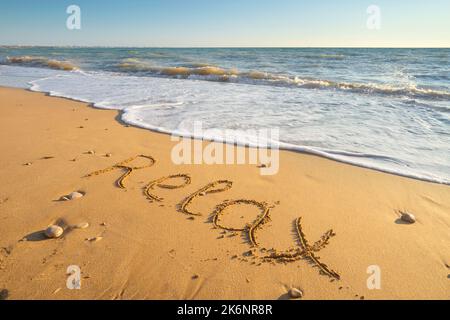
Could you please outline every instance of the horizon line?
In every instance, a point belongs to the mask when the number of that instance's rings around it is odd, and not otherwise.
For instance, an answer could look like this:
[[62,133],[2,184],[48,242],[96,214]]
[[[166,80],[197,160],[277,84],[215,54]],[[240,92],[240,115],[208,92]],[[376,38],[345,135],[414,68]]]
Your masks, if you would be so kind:
[[25,48],[30,47],[53,48],[129,48],[152,49],[450,49],[450,46],[400,46],[396,47],[380,46],[127,46],[115,45],[111,46],[103,45],[6,45],[0,44],[0,47],[19,47]]

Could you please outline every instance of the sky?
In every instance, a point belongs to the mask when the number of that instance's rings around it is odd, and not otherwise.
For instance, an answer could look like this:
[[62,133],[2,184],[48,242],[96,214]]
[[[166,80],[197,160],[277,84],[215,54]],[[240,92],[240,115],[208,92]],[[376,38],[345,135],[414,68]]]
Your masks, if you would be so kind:
[[[450,0],[318,0],[131,0],[16,0],[0,2],[0,45],[104,46],[169,47],[450,47]],[[67,6],[75,4],[81,8],[81,30],[69,30],[66,26],[66,21],[69,16],[66,12]],[[368,14],[366,10],[371,4],[380,8],[380,29],[367,28]]]

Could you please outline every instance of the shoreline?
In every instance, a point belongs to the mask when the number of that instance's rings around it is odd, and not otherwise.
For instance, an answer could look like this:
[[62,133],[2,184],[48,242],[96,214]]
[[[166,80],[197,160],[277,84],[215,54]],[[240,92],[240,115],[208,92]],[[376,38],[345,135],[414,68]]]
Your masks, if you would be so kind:
[[[396,171],[392,169],[385,169],[379,168],[375,165],[365,165],[352,160],[344,160],[325,152],[319,150],[315,150],[310,147],[304,146],[299,146],[281,142],[278,150],[282,151],[314,156],[333,161],[346,165],[354,166],[360,168],[400,177],[410,179],[441,185],[450,186],[450,182],[437,180],[432,178],[428,178],[414,173],[409,174]],[[115,118],[121,125],[130,126],[159,134],[163,134],[171,137],[172,135],[195,140],[200,140],[208,142],[215,142],[230,145],[227,142],[220,139],[215,140],[205,139],[195,136],[192,134],[183,134],[160,129],[152,126],[146,126],[133,123],[128,123],[121,119],[125,111],[121,109],[113,109],[95,106],[95,103],[81,100],[60,95],[45,91],[33,90],[33,85],[29,88],[20,88],[6,87],[0,85],[0,88],[22,89],[31,92],[42,93],[49,97],[54,97],[76,102],[84,103],[95,109],[106,110],[114,110],[118,112],[117,116]],[[258,148],[257,146],[235,141],[233,144],[247,149],[252,148]],[[344,153],[346,151],[338,151]]]
[[[120,111],[90,107],[87,103],[28,90],[0,87],[2,137],[10,137],[1,141],[0,171],[3,178],[0,190],[0,290],[8,290],[10,299],[282,299],[291,285],[301,288],[309,299],[448,299],[450,254],[448,228],[450,224],[450,189],[447,185],[416,180],[294,151],[280,150],[280,172],[274,176],[261,176],[255,165],[174,165],[169,158],[173,144],[167,134],[122,124]],[[271,203],[271,220],[257,230],[257,237],[260,247],[253,252],[244,232],[230,232],[214,228],[210,220],[215,207],[227,198]],[[313,243],[331,228],[336,234],[320,252],[321,261],[340,274],[340,281],[321,274],[305,260],[269,263],[262,261],[272,247],[281,252],[296,245],[293,223],[300,215],[306,239]],[[117,188],[115,182],[120,175],[116,170],[90,178],[82,178],[88,173],[107,168],[138,154],[150,155],[157,161],[153,167],[135,171],[126,179],[126,189]],[[150,203],[142,193],[147,182],[172,174],[188,174],[191,179],[188,185],[172,190],[154,187],[154,193],[165,198],[162,203]],[[194,199],[191,209],[204,215],[192,217],[179,211],[178,203],[210,182],[224,179],[233,182],[232,189]],[[253,206],[238,205],[222,216],[222,222],[237,229],[256,218],[260,212]],[[45,240],[38,236],[47,225],[59,221],[72,225],[88,221],[89,227],[84,230],[72,230],[59,240]],[[66,267],[72,264],[80,265],[82,276],[82,290],[66,290]],[[382,269],[382,290],[369,290],[366,285],[368,267],[375,264]],[[398,223],[398,210],[416,214],[417,223],[411,226]],[[78,190],[86,193],[82,199],[71,201],[57,201],[62,195]],[[101,237],[101,241],[86,241],[94,237]],[[147,164],[141,158],[138,165]]]

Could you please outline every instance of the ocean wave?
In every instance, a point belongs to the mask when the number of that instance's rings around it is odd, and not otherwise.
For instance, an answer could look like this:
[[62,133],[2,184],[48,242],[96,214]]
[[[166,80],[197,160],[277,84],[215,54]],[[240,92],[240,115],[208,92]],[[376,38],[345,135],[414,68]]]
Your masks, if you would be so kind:
[[262,71],[240,71],[236,69],[227,69],[216,66],[204,64],[192,64],[188,66],[163,67],[151,65],[150,63],[136,59],[126,59],[117,65],[114,71],[146,75],[153,75],[189,79],[238,83],[271,85],[297,87],[311,89],[333,89],[358,93],[403,96],[412,98],[437,99],[450,99],[450,92],[442,90],[420,87],[414,85],[402,86],[396,86],[388,84],[366,83],[341,82],[323,79],[305,78],[293,76],[275,74]]
[[[231,68],[225,68],[205,63],[193,63],[177,66],[160,66],[154,65],[147,61],[136,58],[127,58],[112,66],[109,71],[142,76],[156,76],[180,79],[188,79],[208,81],[277,86],[311,89],[323,89],[344,91],[348,92],[366,94],[377,94],[393,96],[402,96],[415,99],[415,98],[445,100],[450,100],[450,92],[444,89],[440,89],[421,87],[414,84],[402,85],[398,85],[378,83],[363,83],[339,81],[272,73],[257,70],[251,71],[242,71]],[[45,68],[68,71],[82,71],[70,61],[61,61],[43,57],[33,56],[17,56],[15,57],[7,57],[3,64]]]
[[66,61],[61,61],[44,57],[34,56],[15,56],[11,57],[6,57],[6,61],[3,64],[17,65],[35,67],[40,67],[53,69],[58,70],[63,70],[67,71],[78,70],[78,67],[70,62]]
[[[112,73],[98,74],[72,72],[30,82],[32,91],[47,92],[51,95],[69,98],[91,103],[94,107],[121,110],[121,120],[127,124],[170,134],[192,137],[195,132],[188,125],[179,125],[186,120],[193,119],[214,122],[215,108],[210,105],[226,108],[227,104],[220,103],[229,99],[246,106],[251,105],[251,101],[258,99],[260,103],[264,98],[264,87],[250,88],[246,86],[222,86],[216,82],[207,84],[195,81],[179,81],[169,78],[126,76]],[[438,159],[439,147],[424,145],[431,148],[426,154],[420,153],[419,158],[412,158],[405,154],[406,146],[416,149],[404,140],[400,134],[394,139],[384,141],[381,148],[374,147],[379,141],[363,129],[366,125],[370,127],[370,122],[366,122],[358,131],[365,148],[351,147],[351,138],[349,147],[333,144],[317,146],[306,143],[297,143],[285,137],[269,143],[282,149],[313,154],[345,163],[426,181],[449,184],[447,165],[433,167],[434,159]],[[251,136],[242,135],[238,127],[236,131],[239,145],[257,146]],[[245,109],[263,110],[264,108],[248,108],[238,110],[239,115],[231,118],[223,117],[224,121],[229,123],[249,115],[245,113]],[[275,94],[284,99],[291,96],[299,97],[303,94],[295,90],[283,90],[282,94],[276,90]],[[220,142],[223,137],[219,135],[211,137],[196,136]],[[339,140],[345,141],[349,137],[339,130]],[[259,122],[255,120],[255,125],[263,128],[268,126],[267,122]],[[383,104],[379,103],[373,109],[383,113]],[[206,95],[194,94],[208,90]],[[299,125],[299,136],[304,129]],[[184,92],[193,92],[187,97]],[[249,96],[243,95],[242,92],[249,92]],[[273,106],[279,105],[271,100]],[[256,106],[268,106],[263,103]],[[398,152],[392,151],[392,145]],[[353,126],[350,119],[348,126]],[[393,126],[398,125],[393,121]],[[443,126],[443,134],[446,134]]]

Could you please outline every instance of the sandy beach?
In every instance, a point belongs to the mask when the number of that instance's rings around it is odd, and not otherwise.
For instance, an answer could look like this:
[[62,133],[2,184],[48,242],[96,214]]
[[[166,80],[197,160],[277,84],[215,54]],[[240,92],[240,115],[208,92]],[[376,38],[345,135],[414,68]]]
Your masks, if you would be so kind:
[[[174,165],[170,156],[173,145],[170,136],[120,124],[118,111],[95,109],[83,103],[18,89],[0,88],[0,177],[0,290],[2,299],[286,299],[289,287],[301,288],[305,299],[450,299],[450,187],[397,176],[349,165],[310,155],[281,151],[279,174],[263,177],[256,165]],[[80,266],[82,278],[80,291],[66,288],[67,268],[72,265]],[[376,265],[381,270],[381,289],[369,290],[367,268]],[[59,239],[47,239],[41,231],[55,223],[66,229]],[[414,214],[418,221],[410,225],[399,221],[400,210]],[[147,193],[164,199],[151,202],[145,191],[150,182],[166,177],[183,174],[175,178],[154,183]],[[232,187],[222,192],[208,193],[227,185],[223,183],[200,192],[207,184],[227,180]],[[83,192],[83,198],[60,202],[61,197],[74,191]],[[117,181],[127,170],[126,166],[145,168],[133,170],[119,188]],[[225,200],[237,200],[236,204],[221,211],[214,208]],[[184,211],[183,201],[190,195],[195,195]],[[86,177],[90,173],[108,168],[105,172]],[[262,215],[268,214],[260,224],[254,224]],[[88,222],[86,229],[74,227]],[[128,163],[122,161],[143,155]],[[220,227],[237,230],[227,232]],[[156,161],[152,166],[149,156]]]

